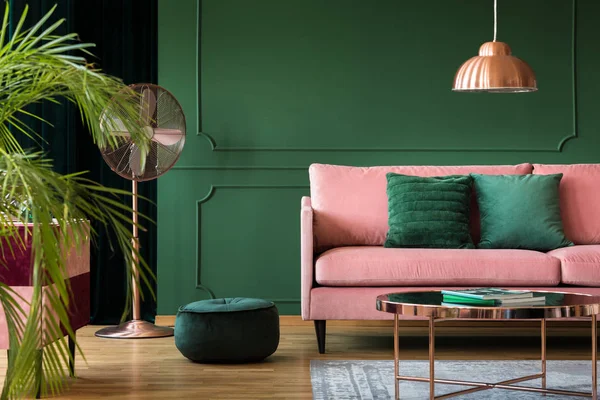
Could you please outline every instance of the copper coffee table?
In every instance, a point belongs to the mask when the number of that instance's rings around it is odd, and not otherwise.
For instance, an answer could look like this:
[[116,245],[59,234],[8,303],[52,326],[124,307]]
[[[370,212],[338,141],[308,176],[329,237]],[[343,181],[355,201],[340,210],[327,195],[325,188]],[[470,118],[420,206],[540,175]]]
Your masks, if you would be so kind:
[[[399,382],[403,380],[408,381],[429,382],[430,394],[428,399],[443,399],[494,388],[571,396],[587,397],[597,400],[597,316],[600,312],[600,296],[560,292],[534,291],[534,296],[546,296],[546,304],[538,306],[497,306],[489,307],[464,305],[442,305],[442,295],[440,291],[428,291],[424,292],[394,293],[377,296],[377,310],[394,314],[394,354],[395,398],[399,400]],[[541,373],[493,383],[442,379],[436,379],[434,372],[435,348],[435,322],[451,319],[496,320],[541,320]],[[591,392],[576,392],[546,388],[546,319],[589,318],[591,323],[592,372],[591,381],[592,387]],[[429,321],[429,377],[421,377],[403,376],[399,374],[399,335],[398,328],[399,316],[414,317],[427,317]],[[435,397],[435,383],[471,386],[470,388]],[[542,378],[541,388],[518,386],[517,383]]]

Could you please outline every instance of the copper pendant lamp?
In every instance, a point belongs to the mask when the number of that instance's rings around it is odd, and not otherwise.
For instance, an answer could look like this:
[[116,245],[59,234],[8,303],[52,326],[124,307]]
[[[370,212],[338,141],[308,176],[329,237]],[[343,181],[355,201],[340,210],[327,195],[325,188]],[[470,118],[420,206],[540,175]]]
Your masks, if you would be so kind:
[[479,50],[479,55],[471,58],[461,65],[454,78],[453,91],[462,92],[478,92],[509,93],[532,92],[537,91],[537,84],[535,74],[531,67],[524,61],[512,55],[510,47],[505,43],[496,41],[497,27],[497,0],[494,0],[494,41],[482,44]]

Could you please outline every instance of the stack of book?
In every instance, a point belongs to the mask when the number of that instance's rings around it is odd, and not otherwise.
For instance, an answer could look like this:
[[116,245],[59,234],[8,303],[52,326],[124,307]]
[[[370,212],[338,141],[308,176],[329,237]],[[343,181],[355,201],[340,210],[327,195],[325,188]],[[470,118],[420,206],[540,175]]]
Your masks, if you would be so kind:
[[545,305],[545,296],[539,294],[534,297],[533,292],[529,291],[507,290],[495,288],[476,288],[478,289],[458,290],[442,290],[443,300],[442,305],[458,305],[485,306],[526,306]]

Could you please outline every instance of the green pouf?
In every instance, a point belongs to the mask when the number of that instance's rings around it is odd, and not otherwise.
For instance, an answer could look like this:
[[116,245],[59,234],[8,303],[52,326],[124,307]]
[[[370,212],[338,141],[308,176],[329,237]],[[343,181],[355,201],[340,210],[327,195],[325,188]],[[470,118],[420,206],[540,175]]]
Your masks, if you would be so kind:
[[175,345],[184,356],[193,361],[204,363],[236,363],[261,361],[275,352],[278,346],[280,335],[278,310],[273,302],[260,299],[244,298],[225,298],[197,301],[181,307],[178,311],[175,324]]

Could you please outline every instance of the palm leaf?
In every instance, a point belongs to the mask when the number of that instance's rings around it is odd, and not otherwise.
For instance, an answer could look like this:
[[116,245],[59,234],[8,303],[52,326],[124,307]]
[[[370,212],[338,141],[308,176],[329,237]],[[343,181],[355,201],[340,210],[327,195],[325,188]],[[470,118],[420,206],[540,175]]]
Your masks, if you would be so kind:
[[[134,259],[139,261],[139,281],[147,284],[153,294],[150,282],[156,278],[139,253],[132,248],[132,209],[119,201],[119,197],[132,195],[126,191],[103,187],[79,174],[60,175],[52,170],[52,162],[40,154],[23,151],[17,135],[40,139],[40,135],[20,118],[32,117],[45,122],[27,108],[34,104],[47,101],[57,103],[62,98],[75,105],[96,144],[102,148],[117,146],[117,138],[108,132],[116,128],[105,115],[117,115],[144,155],[148,151],[149,143],[139,123],[139,108],[135,93],[124,85],[122,81],[95,68],[85,60],[94,44],[77,42],[77,34],[57,35],[57,30],[65,20],[51,21],[54,7],[29,29],[24,28],[28,9],[24,10],[12,34],[8,32],[9,4],[6,3],[0,35],[0,248],[3,253],[22,251],[26,240],[19,234],[18,225],[31,222],[28,240],[32,241],[33,269],[33,293],[28,303],[13,290],[0,282],[0,303],[6,316],[10,342],[10,365],[1,395],[2,399],[21,398],[36,392],[39,384],[36,369],[43,364],[44,376],[43,389],[55,394],[63,390],[70,354],[62,337],[66,334],[74,338],[67,311],[72,298],[65,262],[65,250],[77,249],[87,237],[96,235],[95,226],[112,231],[117,245],[123,253],[129,276]],[[128,279],[127,304],[122,320],[130,313],[131,283]],[[40,346],[46,343],[41,360]]]

